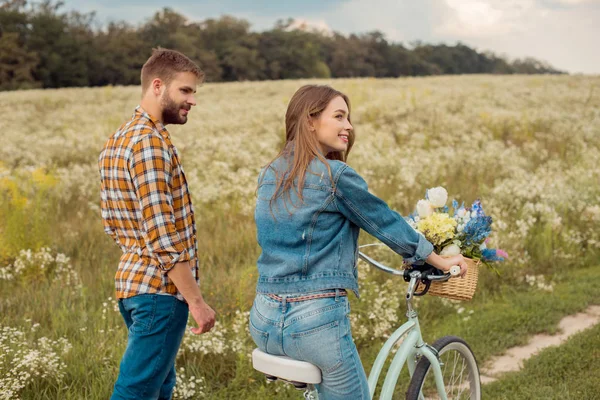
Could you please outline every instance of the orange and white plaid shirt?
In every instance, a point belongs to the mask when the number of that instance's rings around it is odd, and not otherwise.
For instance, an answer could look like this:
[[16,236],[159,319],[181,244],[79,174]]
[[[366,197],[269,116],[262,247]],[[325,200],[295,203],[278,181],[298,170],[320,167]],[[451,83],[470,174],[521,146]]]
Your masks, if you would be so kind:
[[108,140],[99,156],[99,169],[101,177],[101,212],[105,232],[113,238],[123,251],[115,278],[116,298],[125,298],[150,293],[175,295],[180,301],[184,299],[166,273],[178,262],[191,261],[193,276],[199,281],[195,222],[191,199],[182,167],[176,150],[164,125],[138,106],[131,120],[123,124]]

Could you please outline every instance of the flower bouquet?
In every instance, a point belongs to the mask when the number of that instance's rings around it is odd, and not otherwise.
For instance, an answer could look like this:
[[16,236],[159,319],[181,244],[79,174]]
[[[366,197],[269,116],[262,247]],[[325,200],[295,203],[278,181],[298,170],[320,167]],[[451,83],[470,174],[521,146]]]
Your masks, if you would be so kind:
[[433,244],[435,252],[443,256],[451,256],[462,254],[466,259],[469,266],[465,279],[451,279],[446,282],[432,283],[428,293],[435,295],[462,300],[470,300],[475,290],[478,277],[478,266],[482,262],[496,270],[490,263],[502,261],[509,256],[501,249],[486,248],[491,233],[492,218],[484,213],[481,203],[478,199],[469,207],[465,207],[463,202],[460,206],[456,200],[452,200],[452,208],[448,207],[448,193],[442,186],[426,190],[426,198],[418,201],[415,211],[407,217],[407,222]]

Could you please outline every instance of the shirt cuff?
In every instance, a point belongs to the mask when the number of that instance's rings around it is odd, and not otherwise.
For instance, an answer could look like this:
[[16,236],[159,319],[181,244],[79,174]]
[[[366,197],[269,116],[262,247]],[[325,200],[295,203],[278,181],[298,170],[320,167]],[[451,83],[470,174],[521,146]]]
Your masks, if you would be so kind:
[[181,253],[173,255],[172,253],[165,254],[164,256],[158,256],[158,261],[159,267],[163,272],[167,272],[171,270],[177,263],[183,262],[190,261],[189,251],[183,250]]

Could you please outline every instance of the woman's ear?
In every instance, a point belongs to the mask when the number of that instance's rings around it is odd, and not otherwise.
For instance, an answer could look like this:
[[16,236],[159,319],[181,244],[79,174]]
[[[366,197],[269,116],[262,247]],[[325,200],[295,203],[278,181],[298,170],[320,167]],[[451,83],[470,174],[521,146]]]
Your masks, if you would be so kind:
[[315,125],[315,121],[313,117],[309,115],[307,118],[307,124],[311,132],[315,132],[316,130]]

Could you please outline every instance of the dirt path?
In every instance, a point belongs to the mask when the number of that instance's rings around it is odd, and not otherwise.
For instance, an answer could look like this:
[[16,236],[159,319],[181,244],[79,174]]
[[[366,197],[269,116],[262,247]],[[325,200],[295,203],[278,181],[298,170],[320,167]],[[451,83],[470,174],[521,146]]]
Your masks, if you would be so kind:
[[560,345],[572,335],[590,327],[600,322],[600,306],[593,305],[583,312],[577,314],[564,317],[559,323],[560,334],[550,335],[543,334],[534,336],[527,345],[508,349],[504,355],[492,358],[481,370],[481,380],[482,384],[492,382],[496,380],[497,376],[505,372],[516,371],[522,367],[523,361],[527,359],[541,350],[549,346]]

